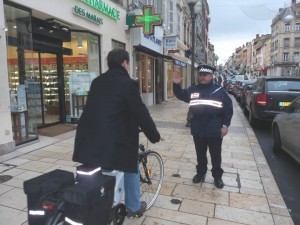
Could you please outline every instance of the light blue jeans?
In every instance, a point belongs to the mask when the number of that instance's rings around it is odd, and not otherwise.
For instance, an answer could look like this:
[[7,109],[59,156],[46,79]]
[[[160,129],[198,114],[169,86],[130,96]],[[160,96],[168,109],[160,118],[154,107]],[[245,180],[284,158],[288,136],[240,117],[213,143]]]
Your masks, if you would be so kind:
[[[135,212],[140,209],[141,206],[140,201],[140,176],[139,167],[137,170],[137,173],[134,173],[124,172],[124,179],[125,199],[125,207],[132,212]],[[103,169],[104,172],[110,172],[113,170],[107,169]]]
[[140,209],[141,205],[140,204],[140,177],[139,168],[137,173],[132,173],[124,172],[124,178],[125,198],[125,204],[126,208],[130,210],[131,212],[135,212]]

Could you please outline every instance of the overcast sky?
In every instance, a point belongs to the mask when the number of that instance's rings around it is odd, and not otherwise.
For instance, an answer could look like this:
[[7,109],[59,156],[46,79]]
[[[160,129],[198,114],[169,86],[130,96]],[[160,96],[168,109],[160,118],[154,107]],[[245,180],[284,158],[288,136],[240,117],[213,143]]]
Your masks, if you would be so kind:
[[256,34],[264,34],[271,33],[271,24],[272,20],[280,8],[291,5],[291,0],[207,0],[209,5],[211,21],[209,25],[209,39],[215,48],[215,52],[219,57],[218,64],[224,64],[238,46],[239,47],[255,38]]

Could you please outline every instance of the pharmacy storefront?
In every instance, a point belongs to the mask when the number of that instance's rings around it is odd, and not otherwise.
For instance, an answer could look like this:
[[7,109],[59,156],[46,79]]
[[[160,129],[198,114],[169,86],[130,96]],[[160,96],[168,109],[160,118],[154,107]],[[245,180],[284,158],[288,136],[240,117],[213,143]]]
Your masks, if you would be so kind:
[[7,80],[7,85],[2,88],[3,82],[1,87],[5,94],[0,97],[0,112],[7,120],[1,132],[4,136],[0,136],[0,154],[11,151],[15,145],[23,144],[38,139],[38,129],[60,123],[76,123],[82,112],[92,80],[106,69],[105,57],[112,48],[128,48],[129,40],[124,30],[124,24],[126,13],[123,7],[110,1],[102,1],[102,6],[95,1],[80,0],[68,1],[53,0],[48,2],[33,0],[16,0],[12,2],[5,0],[0,8],[3,12],[4,18],[1,18],[1,24],[4,28],[1,34],[1,47],[8,51],[1,53],[0,67],[5,69],[1,74],[1,80]]

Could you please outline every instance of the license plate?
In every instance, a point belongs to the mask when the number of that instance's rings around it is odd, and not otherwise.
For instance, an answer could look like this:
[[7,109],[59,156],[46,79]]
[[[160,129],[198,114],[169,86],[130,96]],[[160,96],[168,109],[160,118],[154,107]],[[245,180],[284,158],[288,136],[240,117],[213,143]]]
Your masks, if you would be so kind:
[[290,102],[279,102],[279,106],[284,107],[288,106],[292,103]]

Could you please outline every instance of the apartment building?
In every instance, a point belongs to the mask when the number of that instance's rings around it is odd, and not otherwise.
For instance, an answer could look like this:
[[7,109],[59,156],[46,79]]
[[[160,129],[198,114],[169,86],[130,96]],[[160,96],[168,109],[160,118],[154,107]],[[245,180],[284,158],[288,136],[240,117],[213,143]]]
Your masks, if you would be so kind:
[[300,76],[299,70],[300,56],[300,3],[297,3],[296,0],[292,0],[291,6],[279,10],[278,15],[273,19],[271,27],[272,28],[271,47],[271,60],[270,75],[281,76]]
[[[271,28],[271,34],[256,35],[248,47],[247,53],[251,52],[250,63],[248,58],[247,65],[251,65],[249,69],[246,65],[246,75],[248,72],[252,75],[257,76],[261,75],[274,76],[300,76],[300,3],[297,3],[296,0],[291,0],[291,5],[287,7],[279,9],[277,14],[272,21]],[[229,68],[237,67],[239,63],[240,56],[238,55],[239,51],[233,54],[228,60],[227,64]],[[247,54],[245,53],[246,49],[244,49],[243,58]],[[242,48],[240,46],[236,49]]]

